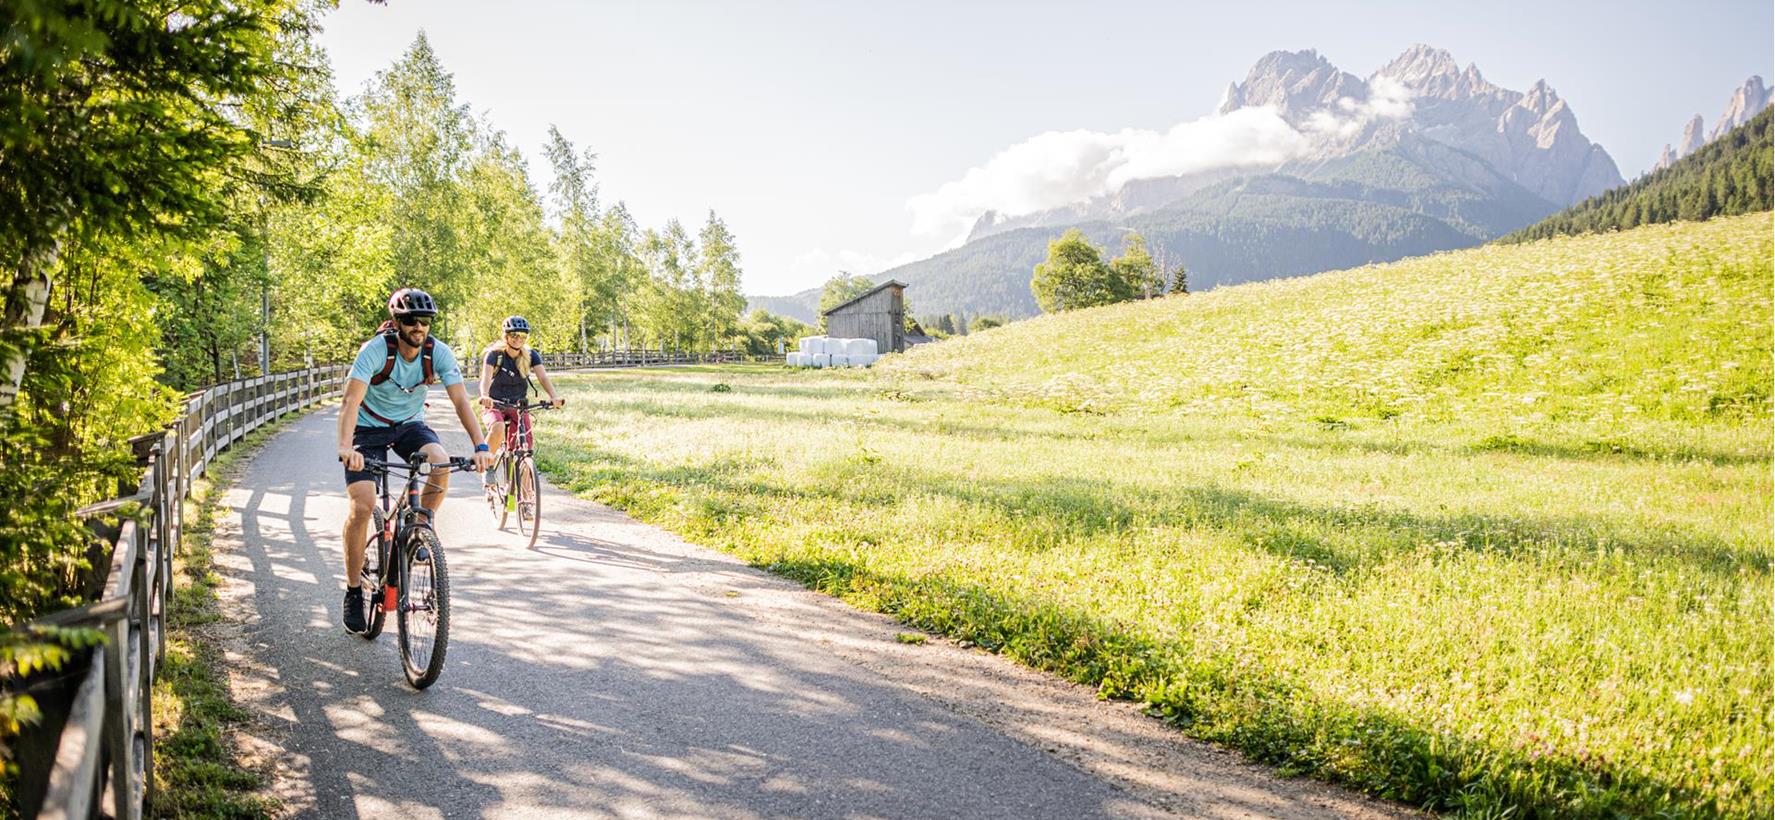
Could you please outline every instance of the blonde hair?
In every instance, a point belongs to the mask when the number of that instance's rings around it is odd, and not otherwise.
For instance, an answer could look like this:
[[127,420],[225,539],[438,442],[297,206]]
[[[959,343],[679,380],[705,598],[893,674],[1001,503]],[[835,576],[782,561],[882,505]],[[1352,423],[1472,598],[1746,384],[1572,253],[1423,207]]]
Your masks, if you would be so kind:
[[[531,378],[531,349],[526,338],[525,343],[520,346],[518,355],[514,357],[516,361],[518,372],[527,383]],[[509,347],[502,335],[490,344],[482,352],[481,357],[483,361],[487,355],[497,350],[502,351]]]

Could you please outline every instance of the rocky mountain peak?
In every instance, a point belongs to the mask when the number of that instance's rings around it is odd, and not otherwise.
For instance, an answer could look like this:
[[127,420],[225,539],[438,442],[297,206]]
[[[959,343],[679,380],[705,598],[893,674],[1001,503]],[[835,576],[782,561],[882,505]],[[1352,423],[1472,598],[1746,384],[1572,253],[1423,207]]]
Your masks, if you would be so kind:
[[1704,144],[1703,135],[1703,117],[1697,113],[1690,121],[1685,128],[1681,142],[1679,143],[1678,156],[1683,156],[1689,154],[1698,149]]
[[1681,140],[1673,151],[1668,144],[1651,171],[1662,170],[1734,128],[1748,121],[1770,104],[1775,96],[1760,75],[1753,75],[1741,86],[1734,91],[1712,130],[1703,137],[1704,121],[1699,113],[1686,123]]
[[1760,75],[1753,75],[1739,88],[1734,92],[1721,116],[1708,136],[1708,141],[1715,139],[1752,118],[1771,103],[1771,92]]
[[1398,83],[1418,98],[1441,100],[1463,100],[1478,96],[1490,96],[1500,93],[1500,89],[1486,81],[1476,65],[1471,63],[1463,71],[1449,52],[1421,44],[1413,46],[1369,77],[1371,85],[1376,78],[1384,77]]
[[1223,114],[1245,107],[1274,106],[1290,124],[1297,125],[1314,111],[1336,105],[1341,98],[1366,99],[1368,91],[1366,84],[1358,78],[1340,70],[1315,51],[1310,49],[1295,52],[1275,51],[1265,55],[1252,68],[1243,82],[1229,86],[1219,110]]
[[1537,81],[1517,104],[1538,116],[1545,116],[1562,102],[1556,91],[1543,79]]

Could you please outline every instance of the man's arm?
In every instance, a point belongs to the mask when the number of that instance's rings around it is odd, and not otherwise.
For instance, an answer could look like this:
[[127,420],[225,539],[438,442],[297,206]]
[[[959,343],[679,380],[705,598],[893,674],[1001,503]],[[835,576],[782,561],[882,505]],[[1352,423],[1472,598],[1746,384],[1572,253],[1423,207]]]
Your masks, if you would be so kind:
[[349,470],[361,470],[363,466],[363,456],[353,447],[353,435],[360,406],[367,392],[368,384],[358,379],[347,377],[343,392],[343,399],[338,422],[338,450],[339,458]]
[[457,382],[446,387],[447,394],[459,419],[475,448],[473,458],[477,471],[483,471],[492,464],[492,454],[487,451],[485,438],[480,428],[477,416],[470,401],[464,384]]

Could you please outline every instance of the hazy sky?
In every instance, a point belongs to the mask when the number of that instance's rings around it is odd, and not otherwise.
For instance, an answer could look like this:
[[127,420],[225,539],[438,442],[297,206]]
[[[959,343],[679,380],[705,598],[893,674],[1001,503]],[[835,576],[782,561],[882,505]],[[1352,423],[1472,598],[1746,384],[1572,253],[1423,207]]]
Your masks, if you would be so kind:
[[645,227],[676,217],[694,232],[713,208],[738,235],[747,294],[784,294],[815,286],[840,268],[864,275],[935,252],[955,241],[954,223],[935,219],[934,195],[1006,149],[1047,132],[1166,130],[1212,113],[1226,87],[1269,50],[1314,48],[1343,70],[1365,77],[1415,42],[1446,48],[1461,65],[1475,63],[1494,84],[1521,91],[1543,77],[1572,105],[1584,134],[1606,146],[1629,179],[1649,167],[1695,113],[1711,128],[1732,91],[1753,73],[1769,79],[1775,58],[1775,15],[1768,0],[1677,2],[1275,3],[805,2],[470,2],[466,0],[343,0],[323,35],[342,93],[355,94],[424,30],[455,80],[460,99],[491,118],[530,159],[533,183],[544,190],[549,179],[541,149],[551,122],[578,146],[595,149],[604,202],[624,200]]

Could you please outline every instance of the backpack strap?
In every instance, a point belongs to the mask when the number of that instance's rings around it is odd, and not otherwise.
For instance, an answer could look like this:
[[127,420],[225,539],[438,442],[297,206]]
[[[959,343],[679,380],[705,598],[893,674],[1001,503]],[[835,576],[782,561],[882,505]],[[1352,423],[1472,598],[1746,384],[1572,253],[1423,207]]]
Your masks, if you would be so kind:
[[[385,361],[381,371],[371,377],[369,384],[373,386],[381,384],[389,380],[399,355],[398,348],[397,332],[392,330],[381,333],[387,348]],[[433,360],[435,340],[429,335],[423,344],[421,353],[423,377],[421,383],[429,385],[436,382]]]
[[[388,330],[380,334],[386,343],[386,359],[381,371],[371,377],[369,384],[375,386],[387,381],[390,377],[395,365],[398,354],[398,344],[395,330]],[[429,359],[428,357],[426,372],[430,376]]]

